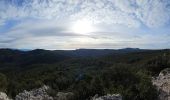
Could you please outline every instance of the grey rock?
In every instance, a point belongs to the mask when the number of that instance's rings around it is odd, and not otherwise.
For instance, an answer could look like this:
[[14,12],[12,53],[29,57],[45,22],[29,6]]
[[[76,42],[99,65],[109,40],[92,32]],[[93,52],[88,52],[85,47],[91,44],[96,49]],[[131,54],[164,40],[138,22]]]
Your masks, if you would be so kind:
[[0,93],[0,100],[13,100],[9,98],[6,94],[7,93],[1,92]]
[[159,75],[158,77],[152,79],[153,86],[154,84],[157,88],[159,92],[159,100],[170,100],[170,68],[168,68],[163,70],[162,70]]
[[47,91],[49,88],[49,87],[44,85],[44,86],[38,89],[35,89],[31,91],[27,91],[25,90],[21,93],[18,94],[15,98],[15,100],[53,100],[53,98],[52,97],[48,95]]

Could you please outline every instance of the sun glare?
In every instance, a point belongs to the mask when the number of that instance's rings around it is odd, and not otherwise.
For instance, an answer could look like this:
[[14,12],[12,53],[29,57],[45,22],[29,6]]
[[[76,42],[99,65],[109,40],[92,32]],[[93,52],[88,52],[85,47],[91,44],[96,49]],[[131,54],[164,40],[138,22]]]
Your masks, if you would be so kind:
[[78,20],[78,21],[74,23],[71,29],[74,33],[83,34],[87,34],[94,31],[94,28],[91,21],[87,20]]

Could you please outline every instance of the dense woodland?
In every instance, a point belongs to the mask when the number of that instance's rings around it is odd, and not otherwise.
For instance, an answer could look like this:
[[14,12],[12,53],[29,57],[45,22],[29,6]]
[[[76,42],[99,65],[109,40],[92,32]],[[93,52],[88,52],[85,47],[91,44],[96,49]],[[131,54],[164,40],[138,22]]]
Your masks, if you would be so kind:
[[128,49],[112,50],[93,50],[85,49],[65,51],[59,50],[52,51],[37,49],[38,50],[26,51],[6,49],[0,49],[0,91],[6,92],[10,97],[14,98],[16,94],[25,90],[29,90],[40,87],[44,84],[50,86],[49,95],[55,96],[59,92],[73,92],[74,96],[73,100],[84,100],[88,99],[96,94],[101,95],[117,93],[121,94],[123,96],[123,100],[156,100],[158,95],[156,88],[152,84],[151,79],[159,74],[162,69],[170,67],[170,50],[148,50],[134,49],[126,48]]

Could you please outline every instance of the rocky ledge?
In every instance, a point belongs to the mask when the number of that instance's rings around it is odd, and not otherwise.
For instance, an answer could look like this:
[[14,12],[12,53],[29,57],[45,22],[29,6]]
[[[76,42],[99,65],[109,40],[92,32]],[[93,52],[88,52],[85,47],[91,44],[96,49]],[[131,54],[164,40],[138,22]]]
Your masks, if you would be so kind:
[[159,75],[159,76],[155,78],[154,77],[152,81],[153,85],[155,85],[157,88],[159,92],[159,99],[162,100],[170,100],[170,68],[168,68],[163,70],[162,70]]

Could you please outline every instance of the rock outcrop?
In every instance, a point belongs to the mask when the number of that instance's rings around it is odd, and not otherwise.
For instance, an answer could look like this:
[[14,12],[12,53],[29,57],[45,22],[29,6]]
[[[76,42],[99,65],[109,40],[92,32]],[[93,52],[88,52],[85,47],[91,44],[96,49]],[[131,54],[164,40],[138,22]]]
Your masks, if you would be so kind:
[[[15,100],[73,100],[73,98],[74,94],[71,92],[65,92],[67,93],[62,92],[58,92],[56,96],[54,97],[49,96],[47,92],[49,89],[49,87],[44,85],[43,87],[29,91],[24,90],[23,92],[18,94],[17,96],[16,94]],[[7,93],[0,92],[0,100],[12,100],[14,99],[9,99],[7,95],[5,94]]]
[[52,97],[48,95],[47,90],[50,88],[48,86],[44,86],[41,88],[30,91],[28,91],[24,90],[21,94],[20,92],[15,98],[15,100],[53,100],[53,98]]
[[163,70],[162,70],[159,75],[159,76],[155,78],[154,77],[152,81],[153,85],[155,85],[157,88],[159,92],[159,99],[162,100],[170,100],[170,68],[168,68]]
[[107,95],[99,97],[97,95],[92,98],[92,100],[122,100],[122,96],[119,94],[114,94],[110,95],[112,94],[107,94]]
[[9,99],[9,97],[5,94],[7,93],[1,92],[0,93],[0,100],[11,100],[13,99]]

